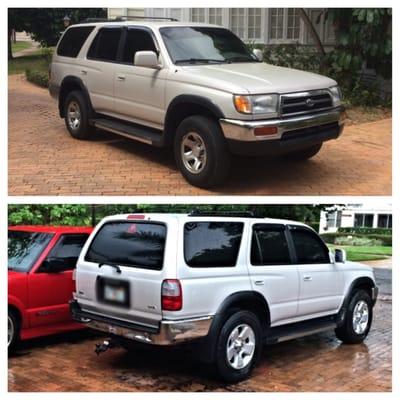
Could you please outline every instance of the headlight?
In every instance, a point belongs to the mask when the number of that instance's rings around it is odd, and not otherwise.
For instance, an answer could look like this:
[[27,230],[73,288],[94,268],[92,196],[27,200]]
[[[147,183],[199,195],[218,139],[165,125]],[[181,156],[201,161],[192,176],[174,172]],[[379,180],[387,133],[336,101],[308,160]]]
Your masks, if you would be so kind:
[[267,95],[234,95],[234,104],[237,111],[241,113],[248,114],[276,114],[278,106],[278,94],[269,94]]
[[339,86],[334,86],[329,89],[331,93],[332,96],[333,106],[337,106],[341,105],[342,101],[342,94],[340,89]]

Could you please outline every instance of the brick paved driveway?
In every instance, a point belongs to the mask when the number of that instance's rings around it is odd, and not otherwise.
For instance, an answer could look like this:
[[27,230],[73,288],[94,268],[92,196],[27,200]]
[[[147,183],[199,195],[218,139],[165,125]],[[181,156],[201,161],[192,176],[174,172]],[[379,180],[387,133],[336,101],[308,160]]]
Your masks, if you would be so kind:
[[168,152],[104,133],[98,135],[94,141],[82,142],[72,139],[66,130],[63,122],[57,115],[57,107],[46,91],[26,82],[22,75],[9,76],[9,195],[196,195],[200,194],[319,195],[391,195],[391,119],[347,127],[341,140],[328,142],[316,159],[300,164],[259,159],[235,158],[232,172],[224,187],[212,192],[195,188],[186,183],[176,168],[172,157]]
[[364,344],[356,345],[342,345],[332,333],[320,334],[267,347],[258,366],[249,380],[236,385],[225,385],[217,382],[211,378],[211,373],[184,352],[169,351],[129,353],[122,349],[114,349],[97,357],[93,352],[95,343],[102,341],[101,336],[95,339],[91,338],[89,333],[70,334],[27,342],[16,356],[9,359],[8,379],[9,391],[391,391],[391,376],[392,372],[391,347],[392,338],[391,329],[391,302],[378,300],[372,329]]

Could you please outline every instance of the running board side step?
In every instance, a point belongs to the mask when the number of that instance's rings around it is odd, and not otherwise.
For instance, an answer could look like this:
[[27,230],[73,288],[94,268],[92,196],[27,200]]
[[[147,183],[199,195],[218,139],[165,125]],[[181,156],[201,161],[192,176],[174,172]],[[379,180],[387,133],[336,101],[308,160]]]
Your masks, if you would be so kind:
[[315,320],[303,322],[282,326],[271,328],[268,336],[266,339],[266,344],[273,344],[282,342],[327,331],[329,330],[333,330],[337,327],[337,323],[332,319],[318,319],[320,320]]
[[163,147],[164,143],[164,139],[163,132],[159,130],[115,119],[101,118],[97,118],[90,121],[97,128],[122,136],[147,144],[158,147]]

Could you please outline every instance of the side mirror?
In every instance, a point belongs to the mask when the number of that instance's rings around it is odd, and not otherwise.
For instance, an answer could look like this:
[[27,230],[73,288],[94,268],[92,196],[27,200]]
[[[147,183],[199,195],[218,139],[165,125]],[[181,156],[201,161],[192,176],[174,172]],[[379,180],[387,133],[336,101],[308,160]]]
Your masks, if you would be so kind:
[[335,262],[338,263],[345,263],[346,261],[346,251],[342,249],[336,249],[334,250]]
[[[71,269],[71,265],[74,265],[74,260],[58,258],[49,258],[45,260],[44,260],[39,270],[39,272],[50,273],[58,273]],[[76,264],[77,260],[76,258],[75,262]]]
[[154,69],[160,69],[160,67],[157,54],[153,51],[137,51],[135,54],[134,61],[134,65],[136,66]]
[[263,51],[260,49],[255,48],[254,50],[253,48],[253,53],[259,61],[263,61]]

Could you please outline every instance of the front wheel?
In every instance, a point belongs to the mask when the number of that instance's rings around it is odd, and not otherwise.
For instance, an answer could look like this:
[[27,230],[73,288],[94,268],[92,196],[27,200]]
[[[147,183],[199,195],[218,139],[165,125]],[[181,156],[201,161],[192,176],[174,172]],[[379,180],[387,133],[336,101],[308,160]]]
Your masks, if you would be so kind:
[[217,340],[216,363],[217,374],[226,382],[238,382],[247,379],[250,375],[260,355],[262,347],[261,342],[261,328],[260,323],[256,315],[248,311],[239,311],[229,317],[222,327]]
[[11,354],[14,352],[18,342],[19,338],[19,321],[17,316],[15,312],[14,311],[9,309],[8,312],[8,353]]
[[65,100],[64,106],[64,110],[65,122],[67,128],[72,137],[76,139],[83,140],[89,139],[92,133],[92,128],[89,123],[88,108],[87,103],[81,91],[73,91],[68,94]]
[[228,150],[227,145],[217,122],[205,116],[191,116],[182,121],[177,130],[174,140],[174,151],[176,162],[182,174],[190,184],[204,188],[212,187],[221,184],[227,176],[230,168],[230,154]]
[[338,339],[347,344],[357,344],[362,342],[367,336],[369,332],[372,320],[373,313],[372,308],[372,300],[369,294],[363,290],[357,290],[353,295],[347,308],[343,325],[335,329],[335,332]]

